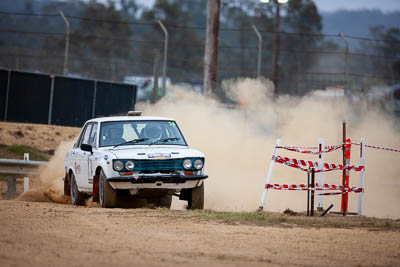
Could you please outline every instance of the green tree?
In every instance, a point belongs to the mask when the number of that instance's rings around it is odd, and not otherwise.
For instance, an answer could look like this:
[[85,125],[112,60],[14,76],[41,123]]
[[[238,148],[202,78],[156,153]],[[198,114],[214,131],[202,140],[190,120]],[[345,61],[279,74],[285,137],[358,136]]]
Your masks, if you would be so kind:
[[[202,74],[203,55],[204,51],[202,42],[196,29],[186,29],[186,27],[192,25],[192,17],[189,11],[190,3],[185,3],[188,1],[174,0],[156,0],[154,7],[150,10],[143,11],[142,20],[154,22],[161,20],[166,27],[169,35],[167,76],[171,78],[174,83],[187,81],[197,82],[202,80]],[[164,32],[156,22],[153,27],[144,35],[143,39],[153,44],[142,49],[146,49],[141,54],[143,61],[152,61],[154,56],[153,49],[158,49],[162,55],[164,44]]]
[[129,40],[132,34],[128,19],[119,10],[118,11],[112,1],[107,5],[93,1],[92,0],[87,5],[83,12],[82,17],[90,19],[88,20],[84,19],[79,21],[79,26],[71,33],[70,52],[71,55],[70,60],[71,66],[69,71],[78,73],[87,72],[90,76],[109,80],[122,81],[127,68],[131,54],[131,43]]
[[[221,61],[223,65],[234,66],[238,66],[235,75],[251,76],[255,77],[256,72],[257,52],[257,37],[251,27],[253,24],[261,31],[263,38],[262,65],[261,73],[271,80],[273,75],[273,69],[274,27],[276,11],[275,7],[276,3],[272,1],[268,4],[264,4],[257,1],[240,2],[231,1],[224,4],[222,9],[223,27],[236,28],[240,30],[221,33],[223,46],[239,47],[241,49],[221,49],[222,53]],[[328,46],[319,35],[322,28],[321,17],[318,12],[317,8],[312,0],[290,0],[288,4],[280,5],[281,13],[279,56],[279,91],[283,93],[298,93],[302,94],[307,92],[299,92],[297,86],[297,82],[300,77],[302,72],[306,72],[315,62],[317,58],[316,54],[303,52],[322,48]],[[226,74],[221,77],[227,78],[230,74]],[[295,33],[293,34],[285,34],[284,32]]]
[[398,83],[400,79],[400,28],[395,28],[395,27],[387,29],[383,26],[370,27],[370,33],[373,39],[379,40],[378,41],[370,42],[363,48],[368,51],[374,54],[378,54],[384,57],[376,57],[372,58],[374,68],[374,72],[380,75],[385,76],[391,76],[391,81]]
[[[322,27],[322,19],[318,12],[317,8],[312,0],[291,0],[283,8],[283,13],[287,13],[283,18],[282,31],[298,34],[281,34],[281,43],[280,47],[282,56],[280,62],[281,66],[280,71],[280,91],[291,94],[304,94],[313,88],[298,88],[298,80],[302,78],[309,68],[313,66],[318,58],[318,53],[312,52],[328,45],[322,42],[323,38],[317,35],[321,33]],[[305,89],[306,91],[300,91]]]

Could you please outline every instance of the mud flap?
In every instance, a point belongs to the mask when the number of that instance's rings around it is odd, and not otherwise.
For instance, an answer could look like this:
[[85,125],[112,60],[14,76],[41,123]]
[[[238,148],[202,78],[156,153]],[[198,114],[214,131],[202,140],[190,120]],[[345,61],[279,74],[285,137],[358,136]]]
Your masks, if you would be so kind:
[[66,173],[64,179],[64,195],[66,196],[70,196],[70,182],[68,173]]
[[99,175],[95,175],[93,178],[93,186],[92,201],[95,202],[99,202]]
[[189,200],[190,195],[191,193],[191,189],[182,189],[180,192],[179,199],[182,200],[187,200],[185,201]]

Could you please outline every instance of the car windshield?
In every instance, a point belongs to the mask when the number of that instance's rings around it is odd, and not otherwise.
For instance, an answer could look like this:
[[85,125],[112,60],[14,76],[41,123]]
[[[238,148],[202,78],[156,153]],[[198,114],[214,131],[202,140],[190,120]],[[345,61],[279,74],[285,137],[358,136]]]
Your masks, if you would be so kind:
[[175,121],[145,121],[142,120],[138,121],[121,121],[103,122],[101,123],[99,147],[110,146],[144,145],[155,145],[159,144],[166,145],[180,145],[187,146],[186,142],[181,133]]

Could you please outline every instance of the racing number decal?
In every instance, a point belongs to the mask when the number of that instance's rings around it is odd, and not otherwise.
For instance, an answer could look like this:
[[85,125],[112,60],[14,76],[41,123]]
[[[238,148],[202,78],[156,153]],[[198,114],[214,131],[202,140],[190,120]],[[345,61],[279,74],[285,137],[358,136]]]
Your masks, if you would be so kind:
[[93,179],[91,179],[91,172],[92,174],[90,160],[90,155],[88,158],[88,184],[92,184]]
[[77,164],[77,162],[75,162],[74,167],[76,176],[78,173],[79,175],[81,170],[80,169],[80,165]]

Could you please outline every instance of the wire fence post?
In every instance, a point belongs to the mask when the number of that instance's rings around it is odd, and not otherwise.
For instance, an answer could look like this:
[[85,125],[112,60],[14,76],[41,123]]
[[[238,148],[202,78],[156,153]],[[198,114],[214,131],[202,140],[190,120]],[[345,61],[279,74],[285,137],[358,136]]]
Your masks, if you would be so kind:
[[93,101],[92,106],[93,104],[92,111],[92,118],[95,118],[96,105],[97,91],[97,80],[94,81],[93,97]]
[[257,69],[257,78],[260,77],[261,64],[262,52],[262,37],[260,33],[256,27],[254,26],[256,25],[252,25],[253,29],[255,32],[258,38],[258,52]]
[[315,170],[313,167],[311,170],[311,199],[310,204],[311,206],[310,211],[311,209],[310,215],[313,216],[314,216],[314,203],[315,187]]
[[50,125],[51,124],[52,116],[53,103],[54,89],[54,82],[55,78],[54,75],[50,75],[51,79],[50,97],[49,102],[48,120],[48,125]]
[[[319,185],[323,185],[324,183],[324,171],[323,173],[324,167],[324,155],[323,151],[325,150],[324,144],[324,140],[323,138],[319,138],[318,141],[319,152],[318,165],[318,169],[322,171],[317,174],[318,176],[318,181]],[[322,195],[318,195],[318,202],[317,211],[323,211],[323,197]]]
[[160,54],[158,50],[156,48],[154,51],[154,57],[153,78],[154,79],[153,83],[152,102],[154,104],[156,103],[158,96],[158,86],[159,66]]
[[7,82],[6,95],[5,106],[4,121],[7,121],[8,106],[10,89],[11,70],[8,70],[8,77]]
[[66,76],[68,75],[68,60],[69,46],[69,42],[70,26],[69,22],[65,16],[63,12],[64,11],[60,11],[60,14],[64,21],[66,25],[66,38],[65,49],[64,62],[63,75]]
[[168,32],[166,28],[163,23],[159,20],[157,21],[164,32],[165,36],[164,44],[164,48],[163,71],[163,82],[162,80],[163,94],[167,93],[166,92],[166,80],[167,62],[168,44]]

